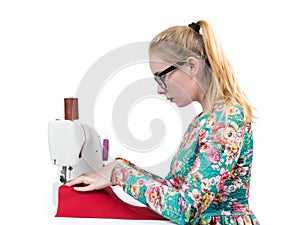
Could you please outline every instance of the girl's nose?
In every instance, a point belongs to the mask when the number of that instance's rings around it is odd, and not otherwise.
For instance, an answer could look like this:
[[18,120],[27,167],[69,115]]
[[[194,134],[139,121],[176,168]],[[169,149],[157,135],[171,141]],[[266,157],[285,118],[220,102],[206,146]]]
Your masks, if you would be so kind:
[[165,94],[166,93],[166,89],[165,91],[164,89],[159,86],[161,85],[158,85],[157,92],[159,94]]

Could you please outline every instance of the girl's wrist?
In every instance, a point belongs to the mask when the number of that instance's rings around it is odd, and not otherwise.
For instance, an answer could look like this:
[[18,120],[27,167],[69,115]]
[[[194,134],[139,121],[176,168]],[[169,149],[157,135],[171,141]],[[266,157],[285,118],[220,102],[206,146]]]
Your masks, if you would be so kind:
[[115,185],[112,183],[112,178],[114,169],[117,167],[119,166],[117,165],[122,165],[123,163],[122,159],[118,159],[118,158],[116,159],[105,167],[108,167],[107,170],[108,175],[111,183],[113,184],[111,185]]

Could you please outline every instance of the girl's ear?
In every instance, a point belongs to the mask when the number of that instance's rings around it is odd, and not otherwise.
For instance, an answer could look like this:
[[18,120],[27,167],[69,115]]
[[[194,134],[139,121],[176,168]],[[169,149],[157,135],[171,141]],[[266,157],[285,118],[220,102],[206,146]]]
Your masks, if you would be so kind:
[[191,74],[189,75],[197,75],[199,71],[199,67],[200,65],[199,60],[192,56],[191,56],[189,57],[188,57],[186,62],[187,64],[188,69]]

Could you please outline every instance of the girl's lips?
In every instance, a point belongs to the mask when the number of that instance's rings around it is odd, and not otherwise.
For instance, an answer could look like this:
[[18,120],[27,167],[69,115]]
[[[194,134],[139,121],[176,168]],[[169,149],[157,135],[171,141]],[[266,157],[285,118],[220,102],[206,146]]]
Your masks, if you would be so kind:
[[173,100],[173,98],[167,98],[171,103]]

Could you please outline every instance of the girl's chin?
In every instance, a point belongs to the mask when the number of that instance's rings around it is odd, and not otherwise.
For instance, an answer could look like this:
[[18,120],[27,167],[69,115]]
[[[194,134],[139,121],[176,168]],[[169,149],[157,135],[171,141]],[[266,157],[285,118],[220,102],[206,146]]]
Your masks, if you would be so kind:
[[184,107],[190,104],[192,102],[179,102],[178,100],[178,102],[175,100],[176,101],[172,101],[179,107]]
[[181,102],[173,101],[173,103],[174,103],[179,107],[183,107],[187,104],[182,104]]

